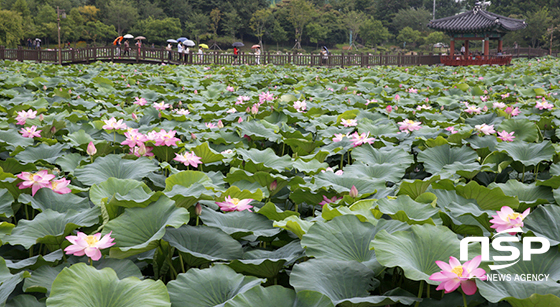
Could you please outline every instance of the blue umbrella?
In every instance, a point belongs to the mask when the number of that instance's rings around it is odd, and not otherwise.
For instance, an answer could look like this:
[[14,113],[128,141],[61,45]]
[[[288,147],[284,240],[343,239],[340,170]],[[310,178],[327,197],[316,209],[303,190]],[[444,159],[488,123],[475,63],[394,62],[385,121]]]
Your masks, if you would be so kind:
[[188,40],[188,38],[182,37],[180,38],[179,38],[175,41],[182,42]]

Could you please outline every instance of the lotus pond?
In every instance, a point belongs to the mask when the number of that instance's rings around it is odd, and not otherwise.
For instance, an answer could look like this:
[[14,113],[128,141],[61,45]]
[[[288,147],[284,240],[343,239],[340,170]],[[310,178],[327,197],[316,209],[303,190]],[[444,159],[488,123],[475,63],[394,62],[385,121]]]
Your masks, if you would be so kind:
[[[560,62],[552,57],[536,60],[520,60],[507,67],[389,67],[330,69],[295,67],[207,67],[95,64],[64,66],[0,62],[0,306],[257,306],[277,307],[338,306],[560,306],[560,142]],[[461,256],[461,239],[474,237],[465,254]],[[530,240],[548,241],[550,247],[533,245]],[[478,236],[492,241],[490,249]]]

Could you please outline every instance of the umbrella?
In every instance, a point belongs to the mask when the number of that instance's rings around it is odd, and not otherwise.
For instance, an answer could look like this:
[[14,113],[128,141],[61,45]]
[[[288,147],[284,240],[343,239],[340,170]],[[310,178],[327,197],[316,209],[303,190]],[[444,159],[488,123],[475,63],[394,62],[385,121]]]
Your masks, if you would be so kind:
[[241,42],[234,42],[232,45],[232,46],[237,47],[242,47],[245,45]]
[[208,45],[204,44],[199,44],[199,46],[205,49],[208,49],[209,48]]
[[187,40],[183,42],[183,44],[189,47],[195,46],[196,44],[191,40]]
[[134,36],[130,34],[127,34],[125,35],[124,36],[125,39],[130,39],[134,38]]
[[256,44],[257,45],[254,45],[250,48],[255,49],[260,48],[260,45]]
[[122,41],[123,37],[124,36],[120,36],[118,37],[114,40],[113,45],[116,45],[117,43],[117,41]]
[[172,39],[168,39],[167,42],[170,43],[176,43],[179,41]]
[[183,37],[177,39],[178,42],[182,42],[188,40],[187,38]]
[[136,40],[142,40],[147,39],[143,36],[139,36],[134,39]]
[[34,40],[41,42],[41,39],[37,38]]

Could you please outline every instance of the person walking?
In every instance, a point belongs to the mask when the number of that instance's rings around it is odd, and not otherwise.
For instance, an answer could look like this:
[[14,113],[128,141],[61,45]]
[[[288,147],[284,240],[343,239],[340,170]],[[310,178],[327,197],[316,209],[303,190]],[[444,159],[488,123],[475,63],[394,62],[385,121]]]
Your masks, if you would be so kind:
[[120,59],[121,53],[121,40],[117,40],[116,45],[116,49],[117,55]]
[[177,45],[178,51],[179,61],[180,63],[183,59],[183,46],[181,42],[180,41]]
[[233,57],[234,61],[233,59],[233,64],[236,64],[239,52],[239,49],[236,47],[234,47],[233,50],[233,55],[234,53]]
[[183,59],[186,63],[188,60],[188,55],[190,51],[187,45],[185,45],[187,44],[183,45]]
[[125,40],[124,45],[124,51],[123,56],[130,56],[130,48],[128,40]]
[[255,51],[256,59],[256,64],[259,65],[260,65],[260,57],[261,51],[260,47],[261,46],[257,47]]
[[201,46],[199,46],[198,54],[199,56],[199,62],[202,63],[203,59],[203,50]]
[[167,47],[166,48],[166,49],[168,53],[168,60],[171,61],[172,59],[172,47],[171,43],[168,43]]
[[40,40],[36,40],[36,49],[40,50],[41,45],[41,41]]
[[135,44],[137,47],[137,56],[140,57],[141,55],[142,40],[137,40]]
[[323,46],[321,51],[322,63],[324,65],[326,65],[327,64],[329,52],[326,46]]

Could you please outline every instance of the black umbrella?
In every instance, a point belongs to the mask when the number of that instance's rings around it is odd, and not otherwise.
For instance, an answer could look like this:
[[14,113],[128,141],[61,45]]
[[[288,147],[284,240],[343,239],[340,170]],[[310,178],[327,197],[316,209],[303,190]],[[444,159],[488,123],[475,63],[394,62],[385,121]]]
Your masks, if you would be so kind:
[[242,47],[245,45],[241,42],[234,42],[232,45],[232,46],[237,47]]

